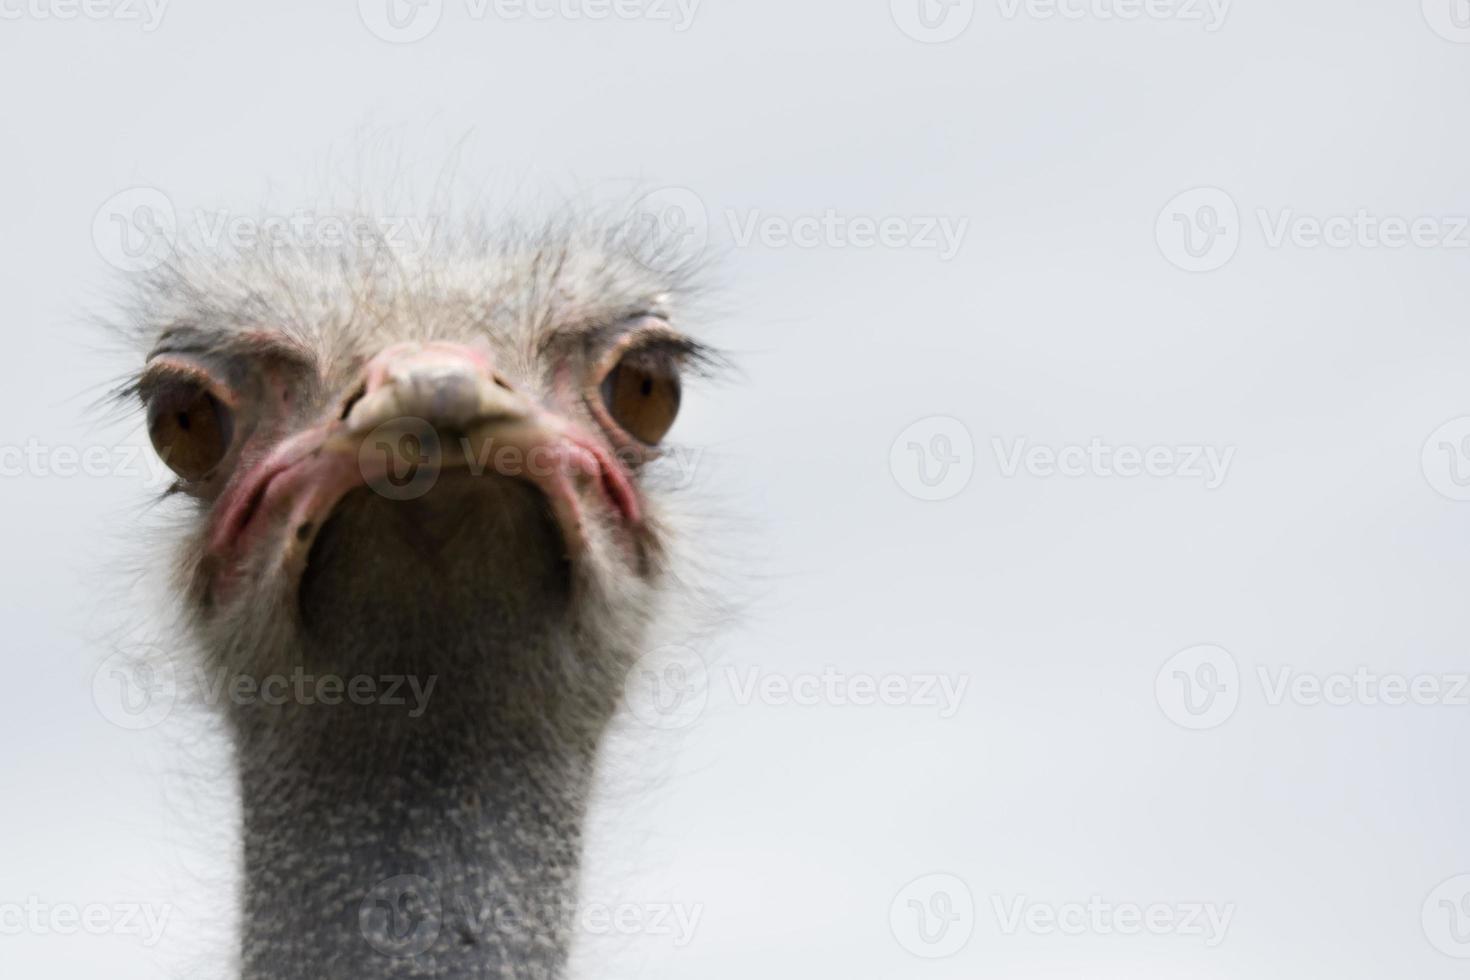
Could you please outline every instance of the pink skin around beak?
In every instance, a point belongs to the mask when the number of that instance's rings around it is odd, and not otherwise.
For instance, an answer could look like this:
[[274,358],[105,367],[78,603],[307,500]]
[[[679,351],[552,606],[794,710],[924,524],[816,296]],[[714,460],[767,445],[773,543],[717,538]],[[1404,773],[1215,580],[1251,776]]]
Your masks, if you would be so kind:
[[[626,469],[605,447],[572,423],[513,390],[497,376],[486,350],[455,343],[399,344],[380,352],[366,367],[358,394],[343,413],[340,405],[318,424],[292,435],[232,482],[218,501],[207,550],[223,574],[215,589],[228,585],[229,574],[252,549],[270,546],[266,529],[282,526],[280,569],[300,572],[316,532],[348,491],[365,485],[397,500],[424,494],[443,470],[462,469],[528,480],[546,495],[573,560],[587,548],[587,538],[580,485],[592,485],[611,517],[635,531],[641,520],[638,499]],[[403,459],[403,446],[412,446],[413,460]]]

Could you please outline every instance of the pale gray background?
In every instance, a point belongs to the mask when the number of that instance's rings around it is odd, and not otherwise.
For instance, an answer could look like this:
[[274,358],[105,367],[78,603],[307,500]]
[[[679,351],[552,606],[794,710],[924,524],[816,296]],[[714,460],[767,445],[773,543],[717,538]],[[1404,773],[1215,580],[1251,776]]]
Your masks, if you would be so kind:
[[[1420,915],[1439,884],[1470,869],[1469,706],[1268,705],[1255,671],[1464,674],[1470,505],[1438,493],[1456,474],[1420,452],[1438,426],[1470,414],[1470,249],[1269,246],[1255,212],[1449,219],[1468,213],[1470,46],[1452,40],[1463,1],[1238,0],[1217,30],[1183,19],[1044,18],[991,0],[951,10],[969,29],[943,45],[908,37],[886,2],[704,0],[686,31],[662,21],[472,19],[465,0],[445,0],[438,28],[414,44],[375,37],[353,2],[170,3],[152,32],[137,21],[48,18],[45,0],[4,0],[0,22],[0,330],[0,447],[139,444],[137,424],[97,424],[87,405],[124,366],[84,324],[120,276],[93,238],[94,217],[119,190],[156,187],[179,209],[309,204],[331,175],[354,173],[358,129],[393,134],[406,173],[430,180],[468,132],[461,171],[493,201],[630,185],[689,188],[708,213],[724,313],[706,329],[739,357],[744,379],[691,396],[680,443],[710,447],[700,479],[734,536],[717,548],[761,598],[712,655],[706,712],[613,773],[589,854],[589,891],[703,907],[695,940],[587,941],[581,976],[939,978],[1445,978],[1463,976],[1470,944],[1433,944]],[[0,903],[172,905],[170,925],[156,947],[133,935],[0,934],[0,976],[60,978],[198,976],[230,907],[227,802],[210,797],[223,778],[182,715],[141,733],[115,727],[92,700],[92,674],[118,632],[150,621],[146,605],[126,603],[150,482],[134,473],[63,477],[31,471],[2,479],[7,681],[0,687]],[[991,440],[1083,445],[1096,435],[1109,444],[1235,447],[1223,487],[1188,478],[1004,477]],[[991,901],[1084,902],[1095,895],[1114,902],[1234,905],[1226,941],[1211,949],[1197,936],[1003,934]],[[953,718],[923,706],[737,704],[726,666],[796,677],[831,665],[848,675],[962,675],[970,687]],[[833,209],[846,217],[968,218],[962,250],[947,263],[931,249],[737,246],[725,213],[794,217]],[[1202,643],[1224,646],[1240,665],[1239,709],[1218,728],[1185,731],[1155,698],[1155,678],[1171,655]],[[945,960],[916,957],[890,928],[890,907],[909,881],[936,872],[964,880],[977,907],[969,944]],[[1220,187],[1239,208],[1239,252],[1215,272],[1182,272],[1155,221],[1178,193]],[[889,465],[898,434],[933,415],[957,418],[972,439],[970,484],[941,502],[914,499],[914,474]]]

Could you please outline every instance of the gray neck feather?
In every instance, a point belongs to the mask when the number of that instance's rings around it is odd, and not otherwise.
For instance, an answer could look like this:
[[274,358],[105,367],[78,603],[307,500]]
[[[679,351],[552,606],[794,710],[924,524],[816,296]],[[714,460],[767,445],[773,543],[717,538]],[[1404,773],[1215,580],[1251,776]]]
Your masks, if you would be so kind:
[[368,713],[382,708],[341,708],[341,718],[315,707],[316,716],[285,726],[255,705],[251,717],[236,717],[244,814],[245,888],[243,970],[245,980],[420,978],[550,978],[559,976],[568,950],[577,886],[582,823],[595,755],[592,745],[567,746],[545,733],[495,731],[462,712],[436,712],[390,733]]

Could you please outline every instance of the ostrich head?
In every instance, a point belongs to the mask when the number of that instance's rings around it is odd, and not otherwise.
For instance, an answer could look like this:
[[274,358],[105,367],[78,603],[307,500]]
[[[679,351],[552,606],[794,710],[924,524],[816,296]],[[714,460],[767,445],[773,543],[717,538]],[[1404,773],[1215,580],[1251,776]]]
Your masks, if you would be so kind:
[[231,257],[181,256],[147,282],[134,322],[147,356],[135,383],[154,446],[178,478],[171,491],[189,499],[179,550],[177,588],[200,661],[246,694],[223,702],[239,763],[245,870],[242,968],[246,977],[556,976],[568,947],[566,906],[574,895],[581,820],[595,750],[666,589],[673,540],[655,479],[664,442],[680,408],[683,375],[708,355],[680,329],[678,282],[637,260],[621,232],[574,227],[527,236],[445,235],[415,258],[372,247],[330,252],[274,248]]

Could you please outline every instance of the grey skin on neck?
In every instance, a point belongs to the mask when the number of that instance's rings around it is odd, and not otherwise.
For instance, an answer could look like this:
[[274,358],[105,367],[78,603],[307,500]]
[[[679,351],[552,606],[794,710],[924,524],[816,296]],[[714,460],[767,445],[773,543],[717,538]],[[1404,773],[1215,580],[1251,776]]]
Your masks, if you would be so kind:
[[547,978],[559,976],[570,944],[581,845],[580,834],[592,759],[548,746],[486,744],[486,734],[463,729],[454,739],[441,729],[376,744],[328,744],[334,736],[321,730],[287,745],[275,739],[266,753],[252,737],[241,737],[245,877],[243,976],[249,980],[311,978]]
[[303,645],[264,659],[302,669],[306,676],[373,677],[382,696],[395,678],[413,677],[433,693],[419,717],[406,680],[396,692],[404,705],[341,697],[342,703],[238,704],[230,708],[245,815],[242,976],[247,980],[377,980],[381,978],[555,978],[563,971],[574,923],[583,818],[601,732],[616,707],[620,686],[616,655],[595,648],[573,612],[571,579],[549,522],[522,507],[475,507],[445,524],[442,502],[400,503],[365,494],[347,499],[318,537],[300,593]]

